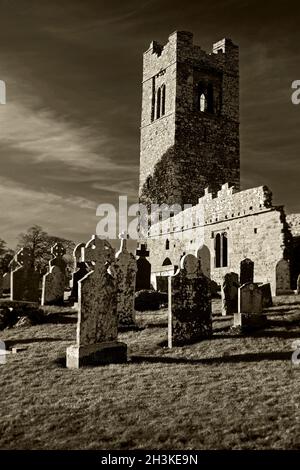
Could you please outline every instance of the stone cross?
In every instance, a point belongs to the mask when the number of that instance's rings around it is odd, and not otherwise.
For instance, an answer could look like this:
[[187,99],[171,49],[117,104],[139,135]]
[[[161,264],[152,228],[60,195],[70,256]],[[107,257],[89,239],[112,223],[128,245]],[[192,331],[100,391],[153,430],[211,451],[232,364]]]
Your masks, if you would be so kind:
[[66,281],[66,263],[63,257],[65,255],[66,251],[63,245],[59,242],[56,242],[51,248],[52,259],[49,262],[49,266],[48,271],[43,277],[42,292],[42,296],[41,305],[64,305],[64,293]]
[[67,350],[67,367],[72,368],[77,368],[84,365],[93,364],[115,362],[123,362],[127,360],[127,348],[126,344],[118,342],[117,284],[115,278],[108,272],[108,268],[115,258],[115,252],[107,240],[100,239],[94,235],[84,248],[84,261],[91,267],[91,271],[83,278],[78,283],[78,308],[77,341],[76,345],[70,346]]
[[221,288],[222,308],[222,315],[229,315],[238,312],[238,297],[239,279],[238,274],[232,272],[229,273],[225,274],[222,284]]
[[79,243],[74,249],[73,253],[74,263],[74,270],[72,274],[72,278],[70,282],[71,292],[69,301],[77,303],[78,299],[78,282],[89,272],[87,265],[83,260],[83,254],[85,243]]
[[127,236],[123,233],[118,236],[121,240],[121,245],[120,249],[116,254],[113,266],[116,278],[118,291],[118,304],[117,308],[119,320],[119,325],[128,327],[135,326],[135,319],[134,300],[137,263],[134,255],[128,252],[127,247]]
[[[13,300],[25,301],[34,302],[39,302],[39,287],[40,275],[34,268],[33,258],[29,249],[25,247],[20,249],[15,256],[15,260],[17,263],[17,267],[11,271],[11,288],[10,299]],[[12,265],[16,265],[13,262]]]
[[212,319],[211,298],[209,284],[209,279],[202,273],[200,261],[193,254],[188,254],[183,256],[180,263],[180,268],[175,275],[169,277],[169,284],[168,295],[169,299],[168,310],[168,345],[170,349],[175,345],[182,345],[197,341],[203,338],[209,338],[212,334]]
[[150,262],[145,258],[149,256],[149,252],[146,248],[146,244],[142,244],[140,248],[136,251],[136,255],[139,256],[137,262],[136,285],[135,290],[137,291],[146,289],[148,291],[151,287],[151,266]]

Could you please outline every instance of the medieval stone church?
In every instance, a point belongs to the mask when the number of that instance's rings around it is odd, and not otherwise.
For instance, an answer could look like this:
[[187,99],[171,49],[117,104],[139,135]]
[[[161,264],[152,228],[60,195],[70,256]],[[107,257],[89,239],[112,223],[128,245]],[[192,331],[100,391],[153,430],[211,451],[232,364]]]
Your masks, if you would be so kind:
[[145,241],[150,252],[150,262],[152,266],[152,283],[157,289],[164,277],[175,272],[183,255],[189,253],[196,254],[201,260],[203,272],[220,285],[226,272],[240,273],[240,262],[249,257],[254,263],[254,282],[270,282],[273,295],[288,292],[296,287],[296,280],[300,270],[300,214],[286,215],[283,206],[273,206],[271,190],[263,186],[240,191],[239,112],[239,48],[229,39],[224,39],[214,44],[210,54],[193,44],[193,33],[179,31],[170,35],[167,44],[163,46],[153,41],[144,55],[143,69],[139,198],[148,208],[152,204],[193,205],[182,213],[170,213],[169,217],[149,226]]

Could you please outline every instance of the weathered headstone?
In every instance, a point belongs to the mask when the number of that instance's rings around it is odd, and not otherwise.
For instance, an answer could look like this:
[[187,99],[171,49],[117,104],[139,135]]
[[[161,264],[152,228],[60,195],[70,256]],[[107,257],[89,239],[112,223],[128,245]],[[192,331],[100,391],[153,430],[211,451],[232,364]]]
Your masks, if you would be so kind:
[[136,279],[137,263],[134,255],[127,250],[127,238],[125,234],[120,234],[121,244],[120,250],[116,254],[113,266],[115,273],[117,284],[118,294],[117,292],[118,300],[117,310],[119,319],[119,325],[124,326],[135,326],[135,313],[134,306],[135,284]]
[[10,286],[11,276],[10,272],[8,272],[3,275],[3,282],[2,286],[3,290],[3,293],[9,293],[10,289]]
[[137,260],[136,286],[135,289],[137,291],[142,290],[146,290],[151,289],[151,266],[150,262],[146,259],[149,255],[149,251],[147,251],[145,244],[142,244],[140,248],[136,251],[136,255],[140,257]]
[[239,288],[238,299],[238,312],[234,314],[234,327],[238,327],[244,329],[256,329],[265,326],[267,320],[265,315],[263,315],[263,296],[262,291],[257,283],[248,283],[243,285]]
[[48,272],[43,276],[42,295],[41,305],[63,305],[64,301],[64,294],[66,279],[66,263],[63,257],[65,255],[66,251],[61,243],[55,243],[51,249],[52,258],[49,262],[49,268]]
[[276,265],[276,295],[281,295],[291,293],[291,287],[290,266],[288,260],[284,259],[280,259]]
[[168,294],[169,300],[168,311],[168,345],[170,349],[175,345],[184,345],[201,339],[210,337],[212,334],[212,319],[211,298],[209,286],[209,279],[202,274],[200,261],[192,254],[186,254],[181,260],[180,267],[174,276],[169,277],[169,290]]
[[93,236],[91,240],[86,244],[84,251],[84,260],[92,270],[85,277],[78,282],[78,313],[77,336],[77,343],[67,348],[66,364],[68,368],[78,368],[85,365],[94,364],[101,364],[115,362],[125,362],[127,359],[127,347],[125,343],[118,342],[117,284],[115,279],[108,271],[109,265],[113,262],[115,253],[108,241]]
[[238,312],[238,298],[239,278],[237,273],[232,272],[225,274],[222,285],[221,289],[222,307],[222,315],[224,316],[232,314]]
[[268,308],[272,306],[273,304],[271,291],[271,287],[270,283],[259,284],[259,289],[261,290],[262,294],[262,298],[263,308]]
[[297,280],[297,294],[300,295],[300,275],[299,273]]
[[79,302],[78,301],[78,282],[88,273],[88,269],[86,264],[83,260],[83,251],[86,243],[79,243],[75,248],[73,252],[74,262],[74,270],[72,274],[72,277],[70,285],[71,289],[71,292],[69,300],[75,303]]
[[11,287],[10,300],[16,300],[34,302],[39,302],[40,296],[39,292],[39,288],[40,274],[34,269],[34,265],[32,257],[29,249],[25,247],[20,249],[15,256],[15,260],[18,264],[18,268],[11,270]]
[[254,281],[254,263],[251,259],[247,258],[243,260],[242,260],[240,264],[240,285],[242,285],[248,283],[253,283]]
[[0,272],[0,296],[4,295],[3,294],[3,274],[1,270]]

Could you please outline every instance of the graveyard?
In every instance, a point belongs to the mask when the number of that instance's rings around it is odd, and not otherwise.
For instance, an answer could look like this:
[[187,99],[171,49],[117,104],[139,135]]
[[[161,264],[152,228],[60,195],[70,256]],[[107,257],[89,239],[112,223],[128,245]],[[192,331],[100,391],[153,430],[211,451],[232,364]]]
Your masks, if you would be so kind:
[[213,300],[213,335],[211,339],[171,349],[167,349],[167,310],[136,313],[136,321],[141,329],[119,332],[119,340],[128,345],[128,362],[124,364],[112,364],[75,370],[65,368],[65,349],[75,341],[77,312],[68,307],[43,307],[49,318],[45,324],[7,329],[2,333],[9,348],[19,348],[18,353],[8,355],[6,366],[1,369],[2,384],[0,448],[7,449],[150,449],[297,449],[299,441],[299,425],[300,415],[298,399],[299,369],[291,363],[292,344],[300,335],[300,296],[281,296],[274,299],[274,305],[266,310],[270,324],[263,330],[250,335],[237,336],[231,333],[232,315],[221,316],[221,299]]

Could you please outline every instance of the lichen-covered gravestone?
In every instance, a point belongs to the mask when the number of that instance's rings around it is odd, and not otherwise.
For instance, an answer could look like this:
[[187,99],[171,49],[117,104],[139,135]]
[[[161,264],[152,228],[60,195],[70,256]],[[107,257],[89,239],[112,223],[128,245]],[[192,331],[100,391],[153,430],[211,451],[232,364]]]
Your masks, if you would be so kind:
[[149,251],[146,249],[146,245],[142,244],[140,248],[136,251],[136,255],[140,257],[137,260],[136,286],[136,291],[143,290],[147,290],[151,289],[151,266],[150,262],[146,259],[149,255]]
[[10,299],[13,300],[35,302],[39,302],[40,298],[39,289],[40,274],[34,269],[34,263],[29,249],[25,247],[18,251],[15,257],[15,260],[18,264],[18,268],[11,270],[11,288]]
[[72,277],[70,285],[71,289],[70,301],[77,303],[78,301],[78,282],[88,273],[88,269],[86,264],[83,260],[83,251],[86,243],[79,243],[75,248],[73,252],[74,264],[74,270],[72,274]]
[[238,327],[242,329],[255,329],[260,328],[266,325],[266,317],[263,313],[263,296],[262,291],[257,283],[248,283],[243,285],[239,288],[238,301],[238,313],[234,313],[234,327]]
[[77,336],[77,343],[67,348],[67,353],[66,364],[68,368],[78,368],[82,366],[93,364],[102,364],[116,362],[123,362],[127,361],[127,345],[117,341],[118,333],[117,290],[117,286],[116,279],[109,273],[108,269],[109,265],[113,262],[115,253],[109,242],[93,236],[91,240],[86,244],[84,251],[84,260],[88,265],[91,270],[85,277],[78,282],[78,313]]
[[288,260],[284,259],[280,259],[276,265],[276,295],[281,295],[291,293],[290,266]]
[[273,304],[271,291],[271,287],[270,283],[259,284],[259,289],[261,290],[262,294],[262,298],[263,308],[268,308],[272,306]]
[[253,283],[254,281],[254,263],[251,259],[247,258],[243,260],[242,260],[240,264],[240,285],[242,285],[248,283]]
[[223,281],[221,290],[222,306],[222,314],[223,316],[232,314],[238,312],[238,298],[239,278],[237,273],[232,272],[225,274]]
[[127,242],[126,235],[122,234],[120,235],[121,241],[121,245],[120,249],[116,254],[115,261],[113,265],[113,270],[114,268],[117,283],[118,293],[118,304],[117,308],[119,320],[119,325],[124,326],[135,326],[135,313],[134,306],[135,284],[136,279],[137,263],[134,255],[127,250]]
[[175,345],[184,345],[201,339],[210,337],[212,334],[212,319],[211,298],[209,284],[209,279],[202,274],[200,261],[193,254],[186,254],[181,260],[179,269],[174,276],[169,277],[169,290],[168,295],[169,299],[168,328],[168,345],[170,349]]
[[42,298],[41,305],[63,305],[64,301],[64,292],[66,280],[66,263],[63,257],[65,255],[66,251],[61,243],[55,243],[51,249],[52,258],[49,262],[49,268],[48,272],[43,277],[42,294]]

